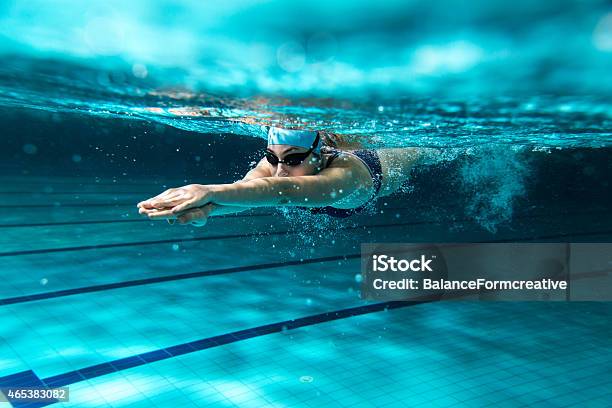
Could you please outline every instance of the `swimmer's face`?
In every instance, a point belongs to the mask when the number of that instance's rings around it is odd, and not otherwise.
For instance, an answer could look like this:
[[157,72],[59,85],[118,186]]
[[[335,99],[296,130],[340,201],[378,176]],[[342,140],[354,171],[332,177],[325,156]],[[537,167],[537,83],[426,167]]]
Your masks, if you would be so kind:
[[[273,175],[277,177],[303,176],[316,174],[319,170],[321,159],[317,154],[310,153],[302,163],[294,166],[290,166],[284,163],[279,163],[276,165],[269,164],[271,167]],[[268,145],[267,150],[275,155],[279,160],[284,161],[287,155],[299,153],[306,153],[308,149],[301,147],[286,145]]]

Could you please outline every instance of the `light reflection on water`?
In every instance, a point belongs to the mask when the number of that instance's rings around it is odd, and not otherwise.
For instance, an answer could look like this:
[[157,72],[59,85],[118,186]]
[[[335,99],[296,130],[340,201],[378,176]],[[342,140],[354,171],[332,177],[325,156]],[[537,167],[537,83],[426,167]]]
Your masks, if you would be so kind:
[[348,135],[365,135],[366,144],[381,146],[429,146],[462,147],[492,142],[557,147],[610,145],[612,79],[609,68],[612,63],[612,15],[606,1],[567,2],[560,7],[557,1],[472,2],[468,12],[461,1],[399,2],[338,1],[334,2],[232,1],[216,4],[192,1],[72,2],[71,7],[47,7],[19,0],[10,1],[0,6],[0,106],[25,107],[55,111],[78,111],[87,114],[145,119],[197,132],[237,133],[260,137],[260,124],[317,128]]

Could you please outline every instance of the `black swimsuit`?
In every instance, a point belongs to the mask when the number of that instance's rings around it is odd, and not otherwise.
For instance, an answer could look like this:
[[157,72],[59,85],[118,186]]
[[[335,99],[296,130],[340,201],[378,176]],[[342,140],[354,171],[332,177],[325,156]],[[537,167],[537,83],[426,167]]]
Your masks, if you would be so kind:
[[[367,167],[372,179],[375,190],[368,202],[356,208],[348,209],[342,209],[329,206],[312,208],[306,207],[301,207],[307,209],[316,214],[325,214],[333,217],[344,218],[360,212],[368,205],[370,201],[376,197],[380,190],[382,185],[382,169],[379,156],[375,150],[355,150],[346,152],[358,157]],[[334,150],[333,154],[328,160],[325,167],[329,167],[333,160],[340,155],[344,151]]]

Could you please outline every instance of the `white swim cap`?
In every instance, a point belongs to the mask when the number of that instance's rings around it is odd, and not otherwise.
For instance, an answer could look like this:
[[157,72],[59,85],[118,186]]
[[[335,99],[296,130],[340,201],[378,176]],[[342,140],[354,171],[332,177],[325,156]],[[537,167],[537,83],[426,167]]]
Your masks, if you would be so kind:
[[[306,130],[292,130],[273,127],[270,127],[268,134],[268,145],[288,145],[300,147],[307,149],[311,149],[317,137],[318,132]],[[321,143],[320,138],[317,144],[313,151],[316,153],[320,153]]]

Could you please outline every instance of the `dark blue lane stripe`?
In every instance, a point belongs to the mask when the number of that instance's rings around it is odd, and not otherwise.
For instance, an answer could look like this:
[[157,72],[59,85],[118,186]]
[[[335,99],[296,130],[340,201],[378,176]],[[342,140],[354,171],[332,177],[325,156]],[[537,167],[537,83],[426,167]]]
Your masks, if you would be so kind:
[[[115,219],[103,220],[79,221],[47,222],[49,223],[22,223],[0,224],[0,228],[25,227],[44,227],[68,225],[115,223],[136,222],[159,222],[142,217],[141,219],[125,220],[119,220]],[[215,218],[247,218],[256,217],[273,216],[277,214],[276,212],[264,212],[256,213],[245,211],[244,213],[230,214],[219,216],[215,216]],[[401,210],[414,210],[419,208],[417,207],[389,207],[383,209],[396,211]],[[64,206],[57,206],[60,208]]]
[[[74,225],[103,224],[123,223],[144,222],[158,222],[144,218],[126,220],[124,219],[119,220],[115,219],[103,220],[71,221],[36,223],[18,223],[0,224],[0,228],[38,227],[48,227]],[[554,214],[527,214],[514,216],[513,219],[525,219],[547,217],[551,217],[570,215],[593,214],[606,214],[612,212],[612,210],[593,210],[583,211],[565,212]],[[246,213],[230,214],[214,217],[217,218],[246,218],[257,217],[274,216],[276,212],[268,212],[254,213],[244,212]],[[386,207],[382,210],[391,210],[395,211],[402,210],[414,210],[419,207]],[[471,221],[471,218],[462,218],[464,219],[441,220],[436,222],[447,221],[460,222]]]
[[[225,235],[209,236],[180,239],[172,239],[148,241],[126,242],[118,243],[89,245],[72,247],[54,248],[46,248],[42,249],[0,252],[0,257],[16,256],[49,253],[88,250],[101,249],[136,246],[154,245],[171,243],[194,242],[199,241],[256,237],[261,236],[284,235],[292,235],[299,234],[301,231],[291,231],[285,230],[283,231],[245,234]],[[431,221],[420,221],[414,222],[387,224],[359,225],[336,228],[336,230],[352,230],[359,229],[393,227],[409,226],[436,223]]]
[[0,306],[34,301],[87,293],[151,284],[172,281],[189,279],[226,274],[242,272],[310,264],[346,260],[359,258],[361,254],[352,254],[350,255],[343,255],[273,263],[260,264],[209,270],[180,274],[174,275],[170,275],[105,284],[83,287],[62,290],[8,298],[0,299]]
[[4,224],[0,224],[0,228],[6,228],[29,227],[53,227],[57,226],[78,225],[100,224],[111,223],[132,223],[139,222],[137,223],[148,222],[155,222],[147,219],[130,219],[126,220],[122,219],[123,220],[100,220],[78,221],[55,222],[41,223],[22,223]]
[[[0,378],[0,389],[4,388],[27,387],[45,388],[46,386],[42,381],[32,370],[28,370]],[[13,408],[36,408],[46,406],[59,401],[54,400],[51,402],[27,402],[11,401],[11,399],[7,397]]]
[[[102,224],[123,223],[135,223],[133,222],[144,223],[146,222],[151,223],[160,222],[153,220],[147,219],[143,217],[143,218],[127,220],[118,220],[114,219],[110,220],[101,220],[79,221],[52,222],[48,223],[24,223],[4,224],[0,224],[0,228],[30,227],[48,227],[72,225]],[[275,213],[268,213],[236,214],[231,214],[215,217],[216,218],[237,218],[273,216]]]
[[152,194],[156,195],[155,191],[148,190],[146,191],[127,191],[123,192],[115,191],[53,191],[40,191],[36,192],[22,191],[0,191],[0,195],[6,194],[13,195],[31,195],[36,196],[55,195],[59,195],[63,194],[68,195],[90,195],[94,194],[101,195],[143,195]]
[[[0,306],[49,299],[74,295],[150,284],[195,278],[225,274],[283,267],[346,260],[359,258],[362,254],[349,254],[347,255],[335,256],[274,263],[261,264],[202,271],[173,275],[169,275],[157,277],[83,287],[69,289],[0,299]],[[537,241],[545,239],[550,239],[567,238],[577,236],[592,236],[612,234],[612,231],[602,231],[600,232],[590,232],[582,233],[553,235],[534,237],[492,240],[482,241],[484,243],[523,242]]]
[[[155,221],[144,218],[136,220],[119,220],[115,219],[105,220],[79,221],[70,221],[41,223],[24,223],[0,224],[0,228],[23,227],[42,227],[53,226],[70,225],[93,224],[111,223],[134,222],[153,222]],[[231,214],[215,217],[216,218],[244,218],[270,216],[273,216],[277,214],[276,212],[263,212],[255,213],[246,211],[242,213]],[[402,210],[417,210],[425,207],[386,207],[382,210],[391,210],[395,211]],[[116,206],[116,204],[108,204],[99,204],[102,206]],[[60,208],[68,205],[60,205],[56,206],[52,205],[50,206]],[[129,206],[135,207],[132,202]],[[94,206],[98,204],[91,204],[88,206]],[[50,205],[45,205],[43,206],[47,207]],[[129,204],[122,204],[126,206]]]
[[[278,263],[272,263],[219,269],[156,277],[84,287],[21,296],[9,298],[0,299],[0,306],[54,298],[121,288],[151,284],[163,282],[196,278],[224,274],[281,267],[326,262],[359,258],[361,254],[350,254],[348,255],[308,259],[299,261],[290,261]],[[481,241],[485,243],[520,242],[538,241],[545,239],[553,239],[566,238],[578,236],[588,236],[607,235],[612,234],[612,231],[601,231],[599,232],[593,232],[575,233],[571,234],[565,233],[552,235],[522,238],[517,238],[493,240]],[[177,242],[170,239],[169,242]],[[274,234],[283,234],[281,232]]]
[[[76,221],[53,222],[45,223],[24,223],[0,224],[0,228],[17,227],[38,227],[47,226],[70,225],[90,224],[99,223],[110,223],[135,222],[138,220],[124,220],[110,219],[108,220]],[[46,204],[42,205],[34,205],[30,206],[26,205],[10,205],[4,206],[0,204],[1,207],[14,207],[18,208],[23,207],[52,207],[56,208],[69,207],[92,206],[118,206],[117,204],[102,203],[104,204],[60,205],[50,205]],[[256,213],[245,211],[244,213],[230,214],[214,217],[217,218],[242,218],[262,216],[272,216],[278,214],[275,212],[264,212]],[[416,206],[414,207],[385,207],[380,209],[392,211],[407,210],[416,210],[426,208]],[[120,206],[129,206],[135,208],[134,203],[126,204],[121,204]],[[143,217],[140,221],[145,222],[149,221],[154,222]]]
[[[428,303],[438,301],[434,299],[413,301],[392,301],[377,303],[318,314],[237,331],[176,345],[115,360],[52,376],[41,380],[30,370],[13,374],[0,378],[0,385],[9,386],[38,387],[42,385],[50,388],[68,386],[82,381],[89,380],[109,374],[186,354],[237,342],[244,340],[261,336],[351,317]],[[34,405],[14,405],[21,407],[40,407],[53,404],[53,401]],[[460,297],[459,293],[454,293]]]
[[2,208],[51,208],[74,207],[78,207],[76,208],[85,207],[135,207],[135,202],[124,202],[102,203],[78,203],[64,204],[57,202],[58,203],[44,204],[1,204]]
[[[0,224],[0,228],[31,227],[43,227],[92,224],[117,223],[144,222],[154,222],[153,220],[144,219],[122,220],[115,220],[117,219],[107,220],[77,221],[54,222],[48,223],[26,223]],[[236,214],[228,214],[217,218],[246,218],[272,216],[276,214],[273,212],[252,213],[247,212]],[[599,210],[578,211],[553,214],[553,216],[566,215],[594,214],[609,213],[610,209],[603,209]],[[426,207],[422,206],[417,206],[415,207],[386,207],[381,209],[386,210],[391,210],[395,211],[402,210],[416,210]],[[537,214],[516,215],[513,219],[521,219],[538,218],[542,216]],[[451,220],[454,222],[472,221],[469,218]],[[439,223],[446,220],[440,220],[438,221],[431,221],[431,223]],[[105,206],[110,204],[104,204]]]
[[[11,251],[7,252],[0,252],[0,257],[4,257],[30,255],[63,252],[90,250],[104,249],[124,247],[152,245],[175,243],[193,242],[211,240],[249,238],[261,236],[294,235],[299,233],[299,231],[286,231],[259,233],[225,235],[209,236],[190,238],[147,241],[127,242],[104,244],[98,244],[72,247],[54,248],[47,248],[32,250]],[[340,227],[335,229],[348,231],[358,229],[392,228],[399,227],[432,224],[440,224],[443,220],[438,221],[418,221],[402,223],[384,224],[361,225]],[[559,233],[551,235],[538,236],[529,238],[520,238],[519,241],[528,240],[549,239],[595,235],[611,234],[612,230],[576,233]],[[516,238],[509,239],[495,240],[488,240],[485,242],[513,242]]]
[[[33,250],[28,250],[5,252],[0,253],[0,257],[16,256],[37,254],[89,250],[137,246],[154,245],[172,243],[179,243],[226,239],[247,238],[261,235],[259,234],[235,234],[233,235],[215,235],[200,237],[171,239],[148,241],[126,242],[121,243],[101,244],[89,245],[72,247],[54,248],[49,248]],[[287,231],[281,231],[277,232],[269,232],[265,233],[266,236],[271,235],[280,235],[287,234]]]
[[[63,181],[53,180],[46,182],[47,178],[43,181],[33,181],[30,176],[25,180],[19,181],[5,176],[0,178],[0,182],[7,188],[12,185],[18,187],[31,186],[37,189],[43,189],[48,187],[55,188],[60,186],[62,187],[71,188],[75,186],[80,187],[98,188],[100,186],[107,186],[118,187],[122,186],[127,188],[138,187],[149,189],[156,189],[159,194],[159,189],[167,189],[173,186],[181,186],[189,183],[183,179],[179,180],[158,180],[155,182],[132,182],[120,183],[108,181],[104,182],[88,181],[77,181],[74,178],[68,181]],[[199,179],[198,182],[202,184],[217,184],[230,183],[233,181],[219,177],[218,179]],[[41,194],[48,194],[41,191],[25,191],[21,190],[20,193]],[[1,194],[7,191],[0,191]]]
[[[3,176],[0,180],[3,184],[9,185],[13,184],[21,187],[27,185],[31,185],[40,188],[59,186],[72,185],[96,187],[101,186],[111,186],[115,187],[120,186],[130,187],[135,186],[142,186],[150,188],[169,188],[170,185],[184,185],[185,181],[184,179],[178,180],[156,180],[156,182],[132,182],[120,183],[108,181],[102,181],[98,182],[94,180],[76,181],[79,179],[73,178],[67,181],[53,180],[48,182],[45,176],[45,181],[39,180],[41,181],[31,180],[38,176],[27,177],[27,180],[15,180],[13,177]],[[228,182],[228,179],[207,179],[205,184],[216,184]]]
[[[13,385],[11,381],[19,381],[21,386],[35,386],[22,383],[27,380],[40,381],[47,387],[60,387],[72,385],[79,382],[92,379],[131,368],[183,355],[274,333],[352,317],[377,312],[417,305],[432,302],[432,299],[422,301],[392,301],[349,308],[288,320],[201,339],[103,363],[56,375],[40,380],[30,370],[0,378],[0,384]],[[44,403],[49,406],[52,403]]]

